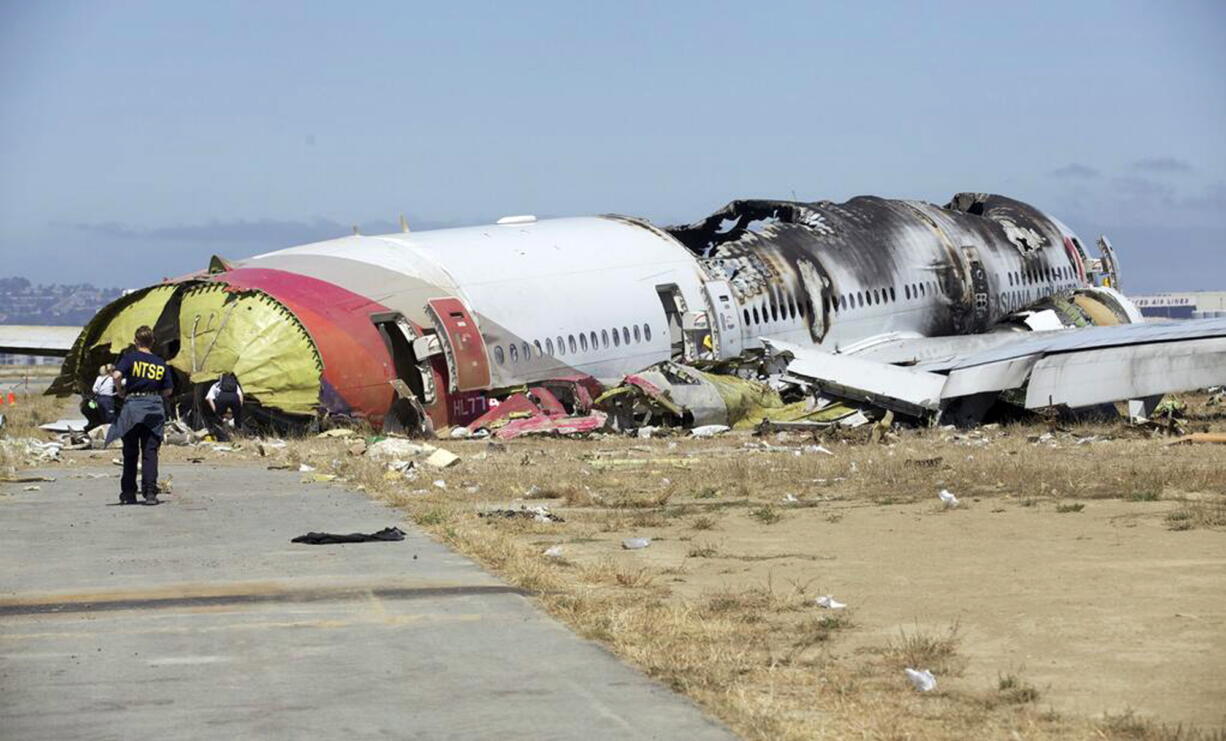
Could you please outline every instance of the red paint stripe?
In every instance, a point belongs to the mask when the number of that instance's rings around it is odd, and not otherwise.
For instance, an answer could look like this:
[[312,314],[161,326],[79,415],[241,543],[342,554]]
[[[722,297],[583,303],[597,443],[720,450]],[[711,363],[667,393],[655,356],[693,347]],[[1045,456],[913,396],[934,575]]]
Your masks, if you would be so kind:
[[271,295],[294,313],[313,339],[323,361],[324,405],[328,412],[356,413],[379,425],[394,399],[394,392],[388,382],[394,377],[394,366],[383,339],[369,318],[370,314],[390,310],[379,303],[328,282],[281,270],[262,268],[238,268],[209,278],[237,289],[256,289]]

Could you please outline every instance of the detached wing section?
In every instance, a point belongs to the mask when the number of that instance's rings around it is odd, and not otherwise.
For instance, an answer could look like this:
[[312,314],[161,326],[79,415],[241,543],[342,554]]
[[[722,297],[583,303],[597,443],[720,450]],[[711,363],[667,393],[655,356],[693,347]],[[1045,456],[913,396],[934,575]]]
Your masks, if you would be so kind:
[[1176,323],[1120,325],[1021,335],[1019,341],[956,359],[947,369],[949,377],[943,396],[947,398],[1027,386],[1025,405],[1029,409],[1063,405],[1073,408],[1202,388],[1226,382],[1226,319],[1209,319]]
[[[879,351],[860,356],[835,354],[772,340],[763,340],[775,351],[791,354],[786,373],[794,380],[808,382],[829,393],[871,403],[913,415],[940,411],[956,400],[989,395],[1025,387],[1025,407],[1032,409],[1061,405],[1077,408],[1226,384],[1226,319],[1208,319],[1158,324],[1133,324],[1042,332],[1009,333],[965,338],[917,338],[911,348],[907,340],[891,340],[887,352]],[[887,359],[898,361],[905,358],[914,364],[893,366]]]
[[66,357],[81,330],[81,327],[51,326],[0,325],[0,353],[56,357]]

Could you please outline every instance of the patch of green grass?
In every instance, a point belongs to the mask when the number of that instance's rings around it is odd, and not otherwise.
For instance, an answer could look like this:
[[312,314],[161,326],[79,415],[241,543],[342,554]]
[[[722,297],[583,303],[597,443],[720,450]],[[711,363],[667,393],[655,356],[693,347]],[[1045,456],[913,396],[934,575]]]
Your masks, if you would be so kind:
[[1165,518],[1168,529],[1178,531],[1189,530],[1197,527],[1206,528],[1217,528],[1226,527],[1226,502],[1219,501],[1215,502],[1191,501],[1184,503],[1179,509],[1169,512]]
[[766,505],[749,510],[749,515],[766,525],[774,524],[783,519],[783,516],[777,509],[770,505]]
[[1036,688],[1013,674],[999,675],[998,684],[998,692],[1004,701],[1011,704],[1023,704],[1037,702],[1041,693]]
[[444,524],[450,520],[450,514],[445,510],[439,507],[435,507],[414,515],[415,522],[424,526],[435,526]]
[[1160,492],[1152,490],[1142,490],[1138,491],[1134,491],[1129,495],[1128,500],[1136,502],[1143,501],[1156,501],[1160,499]]
[[1067,504],[1058,504],[1056,507],[1056,513],[1076,513],[1081,512],[1085,509],[1085,505],[1082,503],[1069,503]]

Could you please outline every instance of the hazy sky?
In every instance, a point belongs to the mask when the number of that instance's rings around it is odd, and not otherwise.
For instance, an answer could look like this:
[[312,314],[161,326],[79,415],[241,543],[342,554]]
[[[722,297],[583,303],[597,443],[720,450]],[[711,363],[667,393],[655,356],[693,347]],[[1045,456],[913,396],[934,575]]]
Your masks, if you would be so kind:
[[1118,247],[1129,291],[1226,287],[1226,2],[838,3],[538,3],[16,2],[0,0],[0,275],[135,286],[202,267],[212,253],[236,257],[348,232],[353,223],[368,233],[391,230],[401,212],[417,227],[484,222],[505,214],[566,215],[621,212],[669,223],[694,220],[735,197],[842,199],[862,193],[945,201],[958,190],[994,191],[1029,201],[1071,224],[1088,242],[1105,230]]

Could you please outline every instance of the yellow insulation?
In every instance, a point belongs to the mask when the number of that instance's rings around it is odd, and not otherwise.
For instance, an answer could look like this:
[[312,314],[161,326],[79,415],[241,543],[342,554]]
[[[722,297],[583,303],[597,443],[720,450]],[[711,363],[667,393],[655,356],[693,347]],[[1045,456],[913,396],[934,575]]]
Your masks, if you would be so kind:
[[120,310],[106,325],[91,346],[91,349],[108,346],[111,353],[118,354],[133,342],[135,330],[142,325],[153,327],[178,286],[171,283],[154,287],[134,302]]
[[247,396],[291,414],[314,414],[319,402],[322,365],[315,344],[293,314],[273,298],[258,291],[229,292],[220,284],[205,284],[186,290],[182,299],[179,318],[180,348],[171,365],[188,374],[194,383],[210,382],[224,372],[234,372]]

